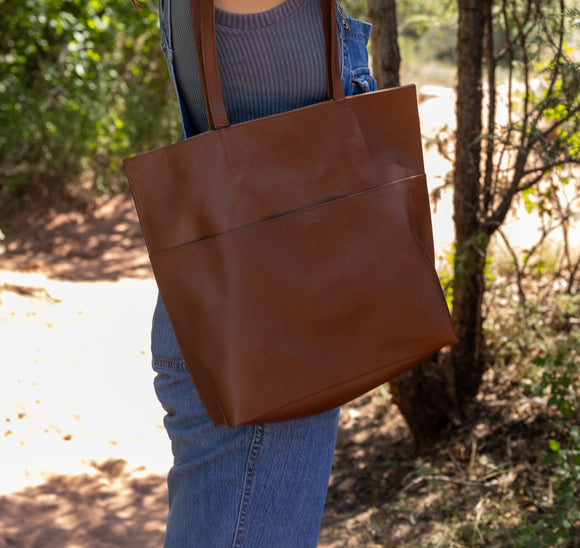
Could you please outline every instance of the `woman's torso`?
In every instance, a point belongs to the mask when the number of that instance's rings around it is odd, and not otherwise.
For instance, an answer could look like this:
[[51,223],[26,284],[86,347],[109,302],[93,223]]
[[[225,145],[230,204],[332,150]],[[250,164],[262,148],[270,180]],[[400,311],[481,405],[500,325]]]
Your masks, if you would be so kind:
[[[273,9],[255,14],[235,14],[216,9],[216,38],[223,95],[230,123],[237,123],[313,104],[326,98],[326,84],[325,53],[320,0],[287,0]],[[160,0],[160,19],[162,34],[162,44],[179,100],[183,126],[183,136],[189,136],[208,130],[208,125],[194,39],[188,0]],[[369,72],[366,48],[370,32],[370,24],[346,16],[339,5],[337,15],[340,44],[342,77],[346,95],[377,89]]]
[[[216,9],[216,37],[220,74],[226,110],[231,123],[237,123],[302,107],[323,100],[326,95],[325,49],[319,0],[287,0],[275,8],[264,12],[251,14],[235,14]],[[183,98],[185,109],[196,132],[206,131],[208,126],[193,34],[189,0],[172,0],[170,17],[173,41],[175,80]]]

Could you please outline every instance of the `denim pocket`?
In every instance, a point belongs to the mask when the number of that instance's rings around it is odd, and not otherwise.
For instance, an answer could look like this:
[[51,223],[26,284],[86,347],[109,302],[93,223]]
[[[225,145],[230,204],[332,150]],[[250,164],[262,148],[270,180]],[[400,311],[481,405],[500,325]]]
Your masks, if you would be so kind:
[[356,69],[352,71],[352,79],[353,87],[352,94],[355,95],[368,92],[377,90],[377,86],[375,78],[371,76],[370,71],[368,67],[362,67]]
[[151,349],[153,360],[153,366],[155,370],[164,369],[185,370],[186,368],[184,361],[163,303],[159,295],[153,318],[151,342]]

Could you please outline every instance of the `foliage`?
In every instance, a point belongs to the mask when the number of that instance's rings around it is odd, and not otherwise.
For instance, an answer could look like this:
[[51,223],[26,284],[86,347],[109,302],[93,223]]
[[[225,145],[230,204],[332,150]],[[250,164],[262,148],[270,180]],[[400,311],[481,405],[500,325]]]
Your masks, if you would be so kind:
[[[484,305],[485,335],[490,338],[488,359],[498,367],[522,362],[529,358],[529,352],[554,352],[555,348],[567,354],[570,345],[580,345],[580,332],[578,328],[578,317],[580,313],[580,296],[578,292],[580,269],[580,249],[575,248],[572,239],[572,231],[577,230],[574,222],[578,215],[577,209],[580,202],[580,186],[574,190],[572,181],[565,185],[548,175],[535,192],[528,197],[524,192],[522,208],[528,215],[535,215],[537,226],[537,237],[535,241],[528,236],[526,245],[517,247],[512,243],[502,228],[498,230],[499,237],[492,248],[494,277],[490,281],[489,290]],[[557,175],[562,178],[566,171],[560,171]]]
[[542,461],[549,469],[553,477],[553,509],[545,518],[533,524],[537,535],[544,544],[553,546],[564,545],[572,541],[572,535],[580,533],[580,395],[578,389],[580,378],[580,355],[573,352],[564,358],[553,359],[551,355],[539,356],[535,359],[535,364],[543,370],[542,380],[536,392],[541,395],[545,393],[549,394],[548,404],[557,409],[557,414],[552,424],[555,437],[549,440],[550,451],[544,457]]
[[396,0],[397,12],[399,43],[401,54],[401,62],[405,80],[421,83],[451,85],[455,77],[449,67],[456,62],[457,8],[455,0],[421,0],[417,1],[409,0]]
[[349,15],[353,16],[352,17],[365,19],[365,14],[367,10],[367,0],[342,0],[341,4]]
[[[487,334],[496,368],[516,364],[520,371],[522,384],[531,396],[544,398],[552,409],[553,418],[548,426],[551,436],[544,449],[545,453],[540,463],[544,474],[552,477],[543,497],[548,503],[542,510],[542,516],[526,514],[517,529],[517,546],[571,546],[580,533],[580,430],[580,332],[577,327],[580,310],[577,276],[580,265],[580,258],[570,243],[571,224],[580,196],[569,192],[565,194],[548,175],[534,196],[524,197],[525,210],[529,213],[537,212],[539,220],[538,240],[520,253],[516,251],[501,230],[502,242],[511,260],[510,266],[495,262],[498,272],[488,296]],[[548,238],[559,231],[561,237],[548,243]]]
[[[455,58],[455,37],[457,25],[457,11],[454,0],[439,1],[435,0],[396,0],[397,38],[403,65],[403,79],[417,83],[425,82],[432,84],[438,82],[446,85],[450,84],[453,78],[451,64]],[[354,17],[369,20],[368,0],[340,0],[347,12]],[[371,42],[375,36],[371,32]]]
[[0,0],[0,24],[2,28],[0,47],[0,91],[3,97],[0,107],[0,202],[8,197],[22,184],[41,183],[59,186],[82,173],[99,189],[117,188],[120,180],[120,161],[123,156],[149,148],[176,135],[176,123],[171,91],[160,51],[156,14],[149,10],[136,11],[129,1],[82,0]]
[[[486,132],[483,136],[485,165],[481,183],[482,195],[480,206],[483,217],[482,228],[490,235],[501,227],[517,195],[529,196],[534,193],[546,197],[544,181],[552,174],[552,184],[547,192],[552,193],[559,184],[553,172],[571,164],[579,164],[580,100],[580,64],[572,59],[566,43],[570,28],[565,17],[564,0],[541,3],[537,0],[527,0],[520,3],[503,0],[496,2],[495,11],[488,16],[488,46],[486,58],[489,89]],[[506,84],[501,89],[496,80],[501,66],[507,67]],[[493,43],[494,35],[489,30],[498,26],[506,38],[499,44]],[[546,202],[539,200],[540,205]]]
[[[563,177],[558,177],[558,172],[580,164],[577,139],[580,128],[580,67],[564,45],[570,29],[565,16],[565,0],[542,2],[538,0],[486,0],[476,10],[468,0],[460,2],[461,14],[459,21],[457,123],[454,171],[454,217],[457,251],[455,256],[453,318],[460,342],[451,349],[451,370],[454,378],[453,391],[461,408],[476,395],[484,372],[481,338],[482,334],[482,301],[486,291],[485,272],[491,237],[499,231],[522,196],[533,193],[542,199],[537,200],[540,205],[561,188]],[[494,42],[498,28],[505,37],[501,43]],[[486,78],[479,72],[479,62],[485,68]]]
[[[430,50],[440,56],[451,55],[450,51],[454,46],[454,41],[449,41],[449,31],[456,27],[457,11],[456,2],[452,0],[425,0],[418,2],[411,0],[397,0],[397,17],[399,21],[399,33],[401,37],[416,41],[422,39],[429,46]],[[444,43],[440,42],[434,43],[436,37],[442,38],[444,34],[448,40]],[[431,32],[436,29],[440,32]]]
[[450,246],[450,248],[442,250],[441,254],[437,258],[437,272],[448,306],[451,307],[453,300],[453,265],[455,250],[454,246]]
[[[542,245],[548,232],[545,224],[538,241],[521,256],[516,255],[505,236],[503,242],[510,249],[511,264],[503,264],[501,260],[494,261],[495,275],[488,295],[486,333],[490,352],[489,356],[497,370],[516,367],[519,372],[520,383],[529,398],[541,399],[545,402],[551,418],[547,425],[547,436],[538,465],[538,471],[549,480],[538,494],[540,513],[524,513],[519,523],[512,528],[513,546],[574,546],[580,534],[580,371],[580,331],[577,326],[580,315],[580,296],[577,292],[573,274],[570,268],[570,247],[562,244],[559,249]],[[498,537],[502,535],[497,526],[490,526],[489,535]],[[565,230],[561,241],[566,242],[568,236]],[[563,228],[557,222],[549,227]]]
[[[375,521],[390,519],[382,528],[386,537],[394,526],[403,527],[404,521],[420,533],[406,542],[382,543],[389,546],[470,547],[478,546],[532,548],[577,546],[580,538],[580,335],[577,324],[580,313],[580,296],[566,292],[558,270],[540,272],[533,269],[526,276],[524,287],[527,295],[525,314],[515,312],[520,281],[513,266],[494,259],[490,264],[491,278],[488,298],[487,339],[490,351],[489,360],[498,360],[488,374],[474,414],[430,451],[415,457],[413,464],[407,462],[403,485],[374,517]],[[507,336],[511,339],[512,347],[505,345]],[[542,255],[537,251],[533,256],[539,261]]]

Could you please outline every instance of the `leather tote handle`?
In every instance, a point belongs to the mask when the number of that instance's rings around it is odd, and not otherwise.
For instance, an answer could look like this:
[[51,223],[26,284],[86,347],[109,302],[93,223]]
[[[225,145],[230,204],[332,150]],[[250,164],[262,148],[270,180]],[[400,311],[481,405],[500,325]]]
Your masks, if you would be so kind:
[[[215,23],[214,0],[190,0],[190,5],[194,35],[209,124],[212,130],[219,129],[229,126],[227,115],[223,98],[221,83],[219,72],[215,31]],[[328,98],[336,101],[345,98],[340,72],[339,63],[338,41],[335,16],[334,0],[321,0],[322,14],[326,48],[327,86]]]

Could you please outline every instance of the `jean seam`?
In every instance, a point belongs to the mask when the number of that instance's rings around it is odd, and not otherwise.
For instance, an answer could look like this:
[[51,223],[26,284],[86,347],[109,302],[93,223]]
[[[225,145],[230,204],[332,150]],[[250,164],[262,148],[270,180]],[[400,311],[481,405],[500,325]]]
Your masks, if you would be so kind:
[[183,360],[172,359],[159,356],[153,356],[152,362],[153,368],[163,369],[176,370],[180,371],[183,370],[187,370],[185,363]]
[[262,444],[264,433],[264,425],[255,425],[247,461],[243,484],[242,493],[234,537],[232,548],[241,548],[243,539],[247,516],[256,470],[256,465],[258,457]]

